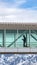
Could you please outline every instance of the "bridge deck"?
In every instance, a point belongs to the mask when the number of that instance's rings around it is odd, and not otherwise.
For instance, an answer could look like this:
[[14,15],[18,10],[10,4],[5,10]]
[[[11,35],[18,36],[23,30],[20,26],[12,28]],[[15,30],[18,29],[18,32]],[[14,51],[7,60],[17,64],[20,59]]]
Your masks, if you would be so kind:
[[0,53],[37,53],[37,48],[30,48],[28,47],[29,48],[24,47],[26,48],[4,48],[6,47],[2,48],[4,47],[0,48]]

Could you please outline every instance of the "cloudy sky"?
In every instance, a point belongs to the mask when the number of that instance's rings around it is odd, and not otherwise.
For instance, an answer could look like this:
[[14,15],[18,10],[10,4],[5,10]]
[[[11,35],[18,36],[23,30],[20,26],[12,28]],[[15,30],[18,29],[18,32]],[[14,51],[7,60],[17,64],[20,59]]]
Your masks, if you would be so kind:
[[36,22],[37,24],[37,0],[0,0],[0,22],[12,22],[16,23],[14,22],[19,23],[23,23],[21,22],[26,23],[30,23],[28,22],[33,23],[35,23]]

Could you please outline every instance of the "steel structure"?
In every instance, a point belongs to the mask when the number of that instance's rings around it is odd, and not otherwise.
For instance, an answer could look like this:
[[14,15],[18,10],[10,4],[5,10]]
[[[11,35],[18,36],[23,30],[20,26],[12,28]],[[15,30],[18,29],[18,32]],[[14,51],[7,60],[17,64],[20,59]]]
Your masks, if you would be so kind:
[[[19,53],[20,51],[23,52],[23,51],[21,51],[21,50],[19,51],[19,49],[22,49],[23,50],[23,49],[26,49],[29,48],[30,50],[28,50],[29,53],[31,51],[31,52],[36,52],[33,50],[35,48],[36,49],[37,48],[37,24],[36,23],[0,23],[0,47],[6,48],[7,47],[7,50],[8,48],[13,48],[14,49],[14,52],[16,51],[17,52],[17,49]],[[23,42],[22,39],[23,39],[23,35],[25,35],[26,38],[26,47],[23,47]],[[0,48],[1,50],[2,48]],[[27,49],[26,52],[27,52]],[[12,52],[12,51],[9,51]],[[33,48],[33,49],[32,48]],[[15,49],[16,49],[16,50]],[[25,51],[24,52],[25,52]],[[36,51],[37,52],[37,51]]]

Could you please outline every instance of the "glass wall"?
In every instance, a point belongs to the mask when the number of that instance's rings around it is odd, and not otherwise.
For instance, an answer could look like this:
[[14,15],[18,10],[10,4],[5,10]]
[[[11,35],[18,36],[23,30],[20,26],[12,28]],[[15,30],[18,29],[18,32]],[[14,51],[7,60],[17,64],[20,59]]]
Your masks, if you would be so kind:
[[15,48],[15,47],[19,48],[26,47],[37,47],[37,30],[0,30],[0,47],[10,47]]

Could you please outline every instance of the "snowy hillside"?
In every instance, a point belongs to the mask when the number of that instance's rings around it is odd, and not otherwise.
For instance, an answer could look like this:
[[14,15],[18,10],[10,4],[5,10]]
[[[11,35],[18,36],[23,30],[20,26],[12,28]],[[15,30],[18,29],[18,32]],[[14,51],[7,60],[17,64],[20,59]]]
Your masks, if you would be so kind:
[[0,54],[0,65],[37,65],[37,54]]

